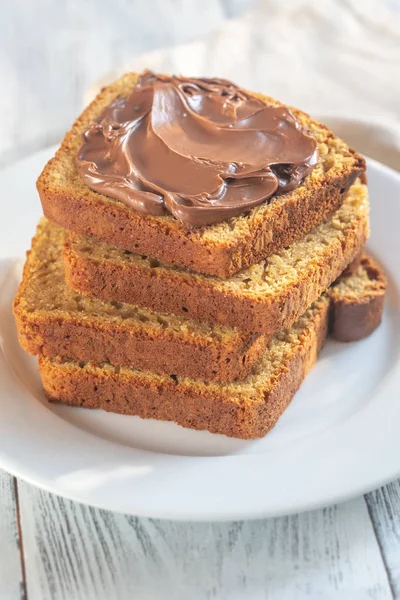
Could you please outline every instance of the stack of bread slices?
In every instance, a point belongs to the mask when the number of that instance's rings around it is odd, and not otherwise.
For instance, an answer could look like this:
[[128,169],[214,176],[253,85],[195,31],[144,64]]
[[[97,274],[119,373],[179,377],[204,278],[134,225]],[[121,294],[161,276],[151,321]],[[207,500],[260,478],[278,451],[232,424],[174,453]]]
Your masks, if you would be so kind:
[[[135,84],[137,75],[128,74],[101,92],[68,132],[56,156],[47,164],[37,183],[45,216],[39,224],[28,255],[21,284],[14,305],[20,343],[27,352],[38,356],[43,387],[49,399],[71,405],[176,422],[185,427],[241,438],[263,437],[275,424],[292,399],[331,331],[339,340],[352,341],[370,334],[380,322],[386,282],[381,270],[362,250],[369,234],[368,201],[364,160],[322,125],[293,109],[295,116],[317,141],[319,154],[318,164],[297,188],[226,222],[190,229],[172,216],[141,215],[121,202],[89,189],[79,176],[76,161],[82,134],[116,96],[126,96]],[[269,103],[278,104],[274,99],[264,98]]]

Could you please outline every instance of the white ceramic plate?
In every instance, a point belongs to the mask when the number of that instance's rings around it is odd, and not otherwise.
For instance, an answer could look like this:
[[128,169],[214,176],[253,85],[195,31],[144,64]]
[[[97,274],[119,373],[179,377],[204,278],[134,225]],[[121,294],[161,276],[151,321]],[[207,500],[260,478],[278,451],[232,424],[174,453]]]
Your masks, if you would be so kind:
[[328,341],[318,362],[273,431],[263,439],[254,441],[235,440],[205,432],[190,431],[174,424],[142,420],[138,418],[48,404],[42,392],[35,361],[19,348],[10,306],[20,277],[21,260],[9,260],[9,256],[22,256],[28,246],[41,211],[34,185],[35,179],[53,149],[35,155],[0,173],[0,188],[2,192],[2,219],[0,227],[1,287],[0,329],[2,349],[0,359],[0,465],[11,473],[45,489],[78,501],[125,513],[173,519],[218,520],[271,516],[310,509],[342,500],[374,488],[400,475],[400,195],[400,175],[373,161],[369,161],[369,181],[372,209],[372,235],[368,247],[387,269],[390,283],[383,323],[369,339],[349,345]]

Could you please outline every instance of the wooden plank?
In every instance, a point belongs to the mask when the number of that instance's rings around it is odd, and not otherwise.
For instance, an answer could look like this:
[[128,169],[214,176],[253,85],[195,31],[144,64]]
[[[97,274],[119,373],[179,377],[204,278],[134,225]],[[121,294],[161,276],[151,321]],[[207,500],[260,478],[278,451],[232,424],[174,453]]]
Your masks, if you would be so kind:
[[366,500],[383,558],[394,597],[400,599],[400,479],[376,491],[366,495]]
[[23,600],[25,597],[25,589],[21,563],[20,544],[17,514],[16,496],[14,482],[14,478],[0,469],[0,600]]
[[26,574],[29,600],[46,598],[72,600],[97,600],[113,598],[158,599],[170,598],[198,600],[206,598],[230,599],[255,598],[287,600],[330,597],[388,599],[392,597],[383,562],[364,500],[360,499],[319,511],[284,518],[244,522],[203,524],[171,522],[131,517],[98,510],[67,501],[34,488],[21,482],[19,489],[26,561]]

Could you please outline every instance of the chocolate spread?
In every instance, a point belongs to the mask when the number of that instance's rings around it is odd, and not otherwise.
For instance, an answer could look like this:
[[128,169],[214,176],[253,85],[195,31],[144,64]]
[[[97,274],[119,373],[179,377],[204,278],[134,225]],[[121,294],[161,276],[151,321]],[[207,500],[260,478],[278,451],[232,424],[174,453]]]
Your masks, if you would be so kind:
[[78,159],[79,172],[84,182],[95,191],[119,200],[139,213],[155,215],[171,214],[190,227],[200,226],[224,221],[247,212],[270,199],[272,195],[293,190],[314,167],[318,159],[317,141],[304,131],[288,108],[270,105],[226,80],[216,79],[199,79],[159,75],[146,71],[139,78],[129,97],[115,99],[84,133]]

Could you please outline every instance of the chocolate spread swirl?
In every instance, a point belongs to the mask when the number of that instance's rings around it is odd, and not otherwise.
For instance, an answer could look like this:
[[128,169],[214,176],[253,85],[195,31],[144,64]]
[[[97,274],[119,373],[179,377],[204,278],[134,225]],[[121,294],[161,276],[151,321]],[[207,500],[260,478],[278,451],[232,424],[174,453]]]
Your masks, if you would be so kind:
[[84,182],[93,190],[119,200],[139,213],[155,215],[171,214],[190,228],[224,221],[244,213],[265,202],[274,194],[292,191],[314,167],[318,159],[317,141],[305,132],[287,107],[269,105],[228,81],[220,79],[199,79],[159,75],[147,71],[142,73],[128,98],[117,98],[84,133],[78,159],[79,172]]

